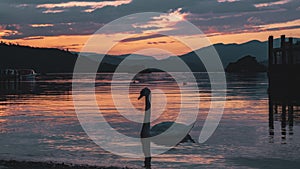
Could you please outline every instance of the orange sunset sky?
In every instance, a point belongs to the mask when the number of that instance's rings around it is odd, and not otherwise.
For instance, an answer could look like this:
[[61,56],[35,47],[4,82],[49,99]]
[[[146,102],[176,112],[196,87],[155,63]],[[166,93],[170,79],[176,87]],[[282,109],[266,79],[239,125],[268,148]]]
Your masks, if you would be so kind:
[[[297,0],[213,0],[193,1],[171,0],[154,0],[148,1],[144,0],[82,1],[55,0],[51,1],[42,0],[38,1],[34,0],[2,0],[0,3],[0,41],[9,42],[38,47],[51,47],[80,52],[82,48],[90,37],[97,36],[99,40],[89,52],[96,52],[100,53],[105,52],[108,48],[110,54],[125,54],[149,48],[159,48],[178,55],[209,45],[209,43],[199,44],[199,35],[191,32],[180,26],[183,21],[189,21],[202,31],[212,44],[221,43],[243,43],[252,40],[266,41],[269,35],[273,35],[276,38],[283,34],[289,37],[296,37],[300,38],[300,2]],[[133,22],[119,25],[116,31],[108,31],[92,35],[103,26],[121,17],[142,12],[156,12],[165,13],[153,17],[146,23]],[[183,39],[191,45],[190,48],[183,44],[177,39]],[[170,33],[171,32],[173,36],[156,36]],[[127,31],[126,27],[131,27],[128,29],[134,31]]]

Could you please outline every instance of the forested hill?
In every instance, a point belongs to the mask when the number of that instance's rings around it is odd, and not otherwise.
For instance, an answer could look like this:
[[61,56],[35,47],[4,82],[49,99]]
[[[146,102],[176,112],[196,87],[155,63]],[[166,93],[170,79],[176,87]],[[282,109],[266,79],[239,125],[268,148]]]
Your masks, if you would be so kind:
[[77,54],[73,54],[70,52],[63,50],[51,48],[35,48],[26,46],[22,46],[13,44],[9,44],[1,43],[0,46],[0,69],[9,68],[20,68],[33,69],[37,72],[42,73],[68,72],[72,72],[75,63],[77,58]]

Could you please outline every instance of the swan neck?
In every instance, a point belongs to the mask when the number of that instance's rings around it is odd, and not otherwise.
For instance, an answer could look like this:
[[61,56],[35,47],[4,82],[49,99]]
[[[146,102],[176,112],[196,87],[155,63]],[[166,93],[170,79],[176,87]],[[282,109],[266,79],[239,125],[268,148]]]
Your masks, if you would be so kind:
[[151,96],[149,95],[150,96],[146,96],[145,103],[146,101],[145,108],[145,112],[143,124],[141,134],[141,138],[146,138],[150,137],[150,125],[151,109]]
[[147,95],[149,96],[146,96],[145,103],[145,113],[149,111],[151,111],[151,95]]
[[145,100],[145,112],[144,123],[150,123],[151,109],[151,95],[148,95]]

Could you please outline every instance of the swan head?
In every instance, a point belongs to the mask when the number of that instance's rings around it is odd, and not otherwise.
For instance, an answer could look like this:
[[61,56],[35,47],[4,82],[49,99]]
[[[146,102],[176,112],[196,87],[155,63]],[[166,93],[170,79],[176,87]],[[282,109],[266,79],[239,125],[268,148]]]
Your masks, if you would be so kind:
[[138,98],[139,101],[142,97],[146,96],[144,97],[146,97],[150,95],[151,94],[151,90],[148,88],[147,87],[143,88],[140,92],[140,96]]

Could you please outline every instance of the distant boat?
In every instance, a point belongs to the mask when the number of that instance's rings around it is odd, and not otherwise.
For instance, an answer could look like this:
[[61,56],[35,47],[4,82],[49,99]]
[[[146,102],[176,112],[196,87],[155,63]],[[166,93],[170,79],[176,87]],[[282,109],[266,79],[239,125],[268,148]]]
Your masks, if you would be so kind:
[[33,69],[2,69],[4,70],[0,70],[0,80],[19,81],[34,81],[37,75]]
[[37,75],[33,69],[18,69],[17,72],[18,70],[19,77],[21,81],[31,81],[35,80],[36,76]]

